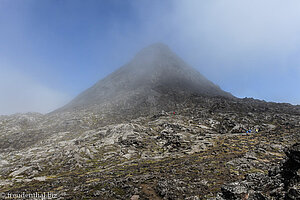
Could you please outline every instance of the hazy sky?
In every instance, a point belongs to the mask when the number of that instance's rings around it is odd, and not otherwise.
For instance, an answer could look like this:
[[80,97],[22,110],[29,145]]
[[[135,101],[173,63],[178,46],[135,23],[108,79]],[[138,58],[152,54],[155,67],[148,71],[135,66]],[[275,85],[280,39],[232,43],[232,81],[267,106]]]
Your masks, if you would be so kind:
[[189,64],[197,69],[204,75],[225,90],[239,97],[252,97],[269,101],[294,103],[300,105],[300,1],[283,0],[230,0],[226,1],[216,0],[203,1],[197,0],[166,0],[162,1],[154,0],[80,0],[0,0],[0,115],[31,111],[48,112],[66,103],[82,91],[130,60],[138,50],[152,43],[161,42],[166,44]]

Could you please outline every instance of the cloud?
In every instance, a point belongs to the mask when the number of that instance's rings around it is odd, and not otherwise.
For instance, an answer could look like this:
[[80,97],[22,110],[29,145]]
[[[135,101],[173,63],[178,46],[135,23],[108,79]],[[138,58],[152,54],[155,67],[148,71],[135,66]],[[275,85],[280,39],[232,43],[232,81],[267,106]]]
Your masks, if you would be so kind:
[[35,112],[46,113],[51,111],[65,104],[70,98],[69,96],[61,92],[52,89],[40,84],[30,77],[11,68],[5,68],[1,65],[0,84],[0,115],[6,115],[15,113],[26,112]]
[[[201,73],[224,89],[239,97],[251,97],[275,101],[286,101],[300,104],[300,95],[296,92],[300,83],[300,61],[299,57],[300,49],[300,1],[296,0],[281,1],[277,0],[252,0],[246,1],[232,0],[228,1],[216,0],[205,1],[191,0],[186,1],[178,0],[163,1],[155,0],[151,1],[128,1],[129,6],[120,6],[121,15],[128,16],[121,19],[118,14],[97,16],[99,6],[86,4],[82,14],[92,29],[84,29],[69,37],[68,32],[73,33],[73,28],[86,22],[78,20],[61,9],[58,16],[66,17],[73,20],[68,21],[68,26],[60,26],[67,32],[57,32],[56,19],[52,11],[52,7],[46,6],[45,16],[40,17],[40,13],[36,14],[29,4],[17,7],[24,8],[12,14],[8,8],[6,13],[10,18],[3,18],[2,22],[6,26],[0,34],[2,41],[0,49],[2,56],[14,64],[10,65],[27,72],[30,76],[7,67],[3,72],[3,62],[0,62],[0,114],[7,113],[32,111],[47,112],[63,104],[69,97],[56,89],[49,88],[55,86],[74,94],[88,87],[99,78],[103,77],[119,67],[129,61],[138,50],[154,42],[164,42],[188,63],[198,69]],[[38,28],[33,29],[34,23],[46,25]],[[40,4],[32,3],[36,9],[40,12]],[[73,13],[80,13],[77,7]],[[73,5],[73,0],[68,3]]]
[[175,0],[162,3],[159,1],[152,1],[148,4],[135,2],[134,6],[139,17],[142,25],[141,29],[144,41],[162,40],[167,42],[178,49],[183,47],[185,52],[198,61],[201,54],[206,58],[216,59],[222,59],[222,62],[232,62],[237,60],[250,59],[263,55],[269,57],[275,56],[279,59],[284,59],[290,53],[299,49],[300,39],[300,15],[299,11],[300,7],[300,2],[293,0],[288,1],[270,0],[261,1],[257,0],[249,1],[240,1],[236,0],[226,1],[203,1],[193,0],[185,1]]
[[260,1],[256,0],[252,1],[240,1],[236,0],[226,1],[209,1],[207,2],[192,0],[190,1],[175,1],[173,19],[177,21],[178,26],[177,30],[179,35],[183,38],[188,38],[188,41],[194,41],[194,44],[200,48],[206,47],[209,53],[213,53],[214,58],[227,59],[232,59],[236,60],[238,56],[247,54],[256,56],[260,54],[269,55],[278,55],[285,56],[299,48],[300,38],[300,28],[298,25],[300,22],[300,12],[299,14],[300,5],[300,1],[277,1],[272,0]]
[[285,101],[300,104],[300,95],[296,92],[300,83],[299,65],[300,39],[300,1],[292,0],[287,1],[271,0],[257,0],[241,1],[237,0],[223,1],[214,0],[210,1],[203,1],[193,0],[185,1],[175,0],[158,7],[159,1],[155,1],[151,6],[136,5],[142,22],[144,39],[150,41],[160,40],[169,44],[183,59],[196,68],[208,78],[219,85],[224,89],[231,92],[235,95],[241,97],[245,96],[274,101]]

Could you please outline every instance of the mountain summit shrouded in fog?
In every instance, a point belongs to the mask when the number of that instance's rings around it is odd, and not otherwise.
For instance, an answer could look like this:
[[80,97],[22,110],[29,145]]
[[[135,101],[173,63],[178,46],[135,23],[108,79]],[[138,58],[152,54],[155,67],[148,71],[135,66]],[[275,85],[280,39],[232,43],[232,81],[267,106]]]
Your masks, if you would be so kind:
[[143,1],[136,0],[110,1],[33,1],[1,0],[0,8],[0,199],[49,199],[170,200],[197,200],[201,199],[220,200],[244,199],[251,200],[283,199],[300,200],[300,104],[300,97],[299,89],[300,81],[300,1],[249,0],[245,1],[187,1],[161,0]]
[[[164,44],[154,44],[140,51],[133,60],[82,93],[68,104],[55,112],[44,115],[36,113],[19,114],[8,116],[0,116],[0,190],[2,195],[54,191],[60,199],[128,199],[213,199],[220,200],[243,199],[299,199],[299,177],[297,173],[299,163],[300,107],[289,104],[267,102],[250,98],[239,99],[223,91],[179,58]],[[288,146],[292,146],[285,151],[288,159],[279,166],[273,167],[285,158],[283,151]],[[275,188],[271,193],[269,188]]]
[[91,106],[103,106],[107,108],[108,105],[113,106],[120,106],[125,109],[145,105],[154,106],[161,104],[159,101],[163,98],[170,98],[170,101],[174,100],[167,94],[177,95],[179,97],[193,94],[207,96],[215,96],[234,97],[229,93],[225,92],[216,85],[207,79],[196,70],[187,64],[174,53],[169,48],[167,45],[160,43],[155,43],[143,49],[128,63],[98,82],[93,86],[80,94],[68,104],[59,110],[68,110],[84,108]]

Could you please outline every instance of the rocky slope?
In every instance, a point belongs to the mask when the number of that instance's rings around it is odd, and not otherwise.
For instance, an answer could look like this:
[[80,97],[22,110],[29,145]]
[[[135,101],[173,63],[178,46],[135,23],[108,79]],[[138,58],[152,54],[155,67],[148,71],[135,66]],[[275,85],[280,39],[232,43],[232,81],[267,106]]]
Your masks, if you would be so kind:
[[[5,193],[34,192],[52,192],[58,195],[58,199],[135,199],[206,199],[216,197],[224,184],[245,180],[248,174],[257,173],[267,176],[271,167],[280,163],[285,158],[283,149],[299,141],[300,127],[300,112],[299,107],[283,104],[268,103],[251,99],[228,99],[220,97],[211,98],[199,96],[178,106],[177,110],[170,112],[161,111],[156,114],[116,123],[113,117],[108,125],[103,125],[101,114],[87,112],[79,114],[69,113],[42,115],[34,113],[2,117],[0,121],[1,134],[0,139],[0,191]],[[260,129],[259,133],[245,133],[249,127]],[[270,191],[266,189],[259,192],[266,196]],[[285,191],[277,190],[280,194],[284,195]]]
[[[36,113],[19,114],[8,116],[0,116],[0,198],[8,198],[10,194],[19,194],[23,192],[27,194],[50,192],[57,199],[194,199],[233,199],[246,198],[258,199],[267,198],[280,199],[285,198],[296,199],[299,192],[298,182],[299,174],[295,166],[299,166],[298,144],[286,151],[289,161],[283,161],[285,157],[284,149],[299,141],[300,129],[300,106],[272,103],[247,98],[239,99],[222,90],[185,63],[173,53],[163,44],[155,44],[140,51],[132,61],[81,94],[70,103],[54,112],[44,115]],[[273,166],[277,166],[281,163],[280,167],[270,171]],[[245,132],[252,128],[252,133]],[[262,179],[262,183],[256,182]]]

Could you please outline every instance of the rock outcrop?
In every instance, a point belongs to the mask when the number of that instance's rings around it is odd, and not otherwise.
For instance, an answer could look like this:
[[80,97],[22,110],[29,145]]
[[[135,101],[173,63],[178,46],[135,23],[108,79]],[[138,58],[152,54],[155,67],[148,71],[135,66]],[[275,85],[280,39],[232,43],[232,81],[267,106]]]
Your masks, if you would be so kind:
[[274,199],[281,199],[296,200],[300,199],[300,143],[296,143],[285,150],[286,158],[279,166],[276,166],[269,170],[268,174],[257,173],[247,174],[246,178],[243,181],[231,183],[223,186],[221,190],[222,191],[216,199],[224,199],[228,200],[237,199],[251,199],[255,200]]

